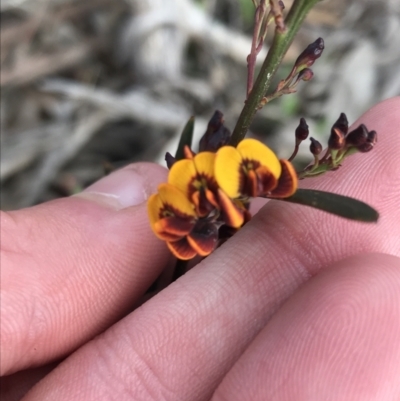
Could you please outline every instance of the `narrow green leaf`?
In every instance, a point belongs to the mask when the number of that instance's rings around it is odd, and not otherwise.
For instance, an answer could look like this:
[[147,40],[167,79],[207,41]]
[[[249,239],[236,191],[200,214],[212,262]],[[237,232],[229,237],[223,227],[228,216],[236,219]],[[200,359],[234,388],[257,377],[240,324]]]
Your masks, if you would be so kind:
[[309,206],[346,218],[353,220],[367,222],[375,222],[378,220],[379,216],[378,212],[370,206],[365,203],[350,197],[340,195],[328,192],[305,189],[298,189],[295,194],[290,197],[281,200]]
[[182,132],[178,146],[175,156],[176,160],[180,160],[184,158],[184,149],[185,145],[189,146],[190,149],[191,147],[192,142],[194,127],[194,123],[195,119],[193,115],[188,121],[185,126]]

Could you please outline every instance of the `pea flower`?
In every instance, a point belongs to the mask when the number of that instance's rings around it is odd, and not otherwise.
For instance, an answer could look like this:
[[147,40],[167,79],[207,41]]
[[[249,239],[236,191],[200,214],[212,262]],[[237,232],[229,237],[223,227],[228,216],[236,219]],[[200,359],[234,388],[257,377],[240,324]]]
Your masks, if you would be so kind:
[[215,156],[214,170],[215,178],[220,188],[231,198],[252,197],[268,197],[283,198],[291,196],[297,190],[297,174],[290,162],[285,160],[279,160],[273,151],[262,143],[254,139],[249,138],[241,141],[236,148],[231,146],[225,146],[219,149]]
[[173,254],[178,258],[184,260],[190,259],[197,255],[206,256],[214,250],[218,240],[218,226],[205,219],[199,219],[194,206],[182,191],[168,183],[159,184],[158,193],[152,195],[148,201],[148,210],[151,226],[157,237],[165,241]]
[[219,219],[230,227],[238,228],[243,224],[244,218],[244,211],[240,204],[234,203],[219,186],[214,176],[214,166],[216,154],[212,152],[205,151],[199,153],[191,158],[183,159],[174,163],[170,171],[168,178],[168,182],[186,194],[186,197],[191,201],[195,208],[197,214],[201,219],[209,216],[215,221]]

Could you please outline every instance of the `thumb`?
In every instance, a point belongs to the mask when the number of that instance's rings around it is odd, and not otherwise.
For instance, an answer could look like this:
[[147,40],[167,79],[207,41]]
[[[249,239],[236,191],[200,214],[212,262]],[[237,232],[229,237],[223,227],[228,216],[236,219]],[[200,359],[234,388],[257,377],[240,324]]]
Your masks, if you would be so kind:
[[165,181],[166,170],[161,167],[147,163],[139,163],[118,171],[102,179],[77,196],[61,199],[18,211],[1,213],[1,321],[1,375],[22,369],[43,364],[69,353],[120,318],[144,292],[168,262],[169,254],[164,244],[153,235],[149,226],[145,201],[160,181]]

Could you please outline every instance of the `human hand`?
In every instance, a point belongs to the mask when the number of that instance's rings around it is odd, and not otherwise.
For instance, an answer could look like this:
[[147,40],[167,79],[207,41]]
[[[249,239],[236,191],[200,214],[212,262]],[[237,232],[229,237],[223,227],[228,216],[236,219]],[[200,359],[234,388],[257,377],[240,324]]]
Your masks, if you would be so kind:
[[[166,171],[158,166],[140,163],[106,177],[80,195],[1,215],[1,374],[10,376],[2,378],[4,401],[19,399],[35,382],[41,381],[25,395],[23,401],[106,400],[210,400],[400,400],[400,174],[400,97],[383,102],[364,115],[360,121],[378,132],[380,141],[372,153],[350,157],[341,169],[323,177],[301,182],[303,186],[353,196],[374,206],[381,214],[378,224],[352,222],[302,206],[270,200],[252,220],[231,239],[185,275],[132,312],[132,307],[171,260],[165,244],[156,238],[150,229],[144,200],[166,176]],[[93,192],[109,192],[120,197],[102,196]],[[56,368],[53,361],[65,358]]]

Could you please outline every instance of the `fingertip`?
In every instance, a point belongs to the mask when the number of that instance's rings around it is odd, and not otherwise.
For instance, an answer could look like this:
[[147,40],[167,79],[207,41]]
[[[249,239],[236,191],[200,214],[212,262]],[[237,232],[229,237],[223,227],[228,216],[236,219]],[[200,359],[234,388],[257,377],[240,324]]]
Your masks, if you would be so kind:
[[137,163],[109,175],[90,187],[80,195],[61,199],[2,215],[2,240],[1,244],[2,266],[2,317],[1,334],[2,374],[48,362],[72,350],[95,335],[124,314],[137,300],[161,272],[170,259],[170,255],[164,243],[156,238],[149,227],[146,200],[166,176],[166,169],[150,163]]
[[143,162],[129,165],[106,176],[88,187],[84,191],[74,196],[91,200],[118,210],[132,206],[136,206],[146,201],[152,193],[156,192],[158,184],[166,180],[168,174],[167,169],[157,164]]

